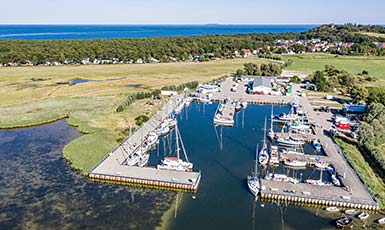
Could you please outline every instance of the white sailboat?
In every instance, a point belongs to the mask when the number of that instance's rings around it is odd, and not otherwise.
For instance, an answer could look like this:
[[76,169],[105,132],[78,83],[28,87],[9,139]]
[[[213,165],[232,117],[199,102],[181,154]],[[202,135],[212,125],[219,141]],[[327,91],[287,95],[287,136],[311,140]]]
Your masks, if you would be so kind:
[[273,141],[275,137],[275,134],[273,128],[273,106],[272,104],[271,112],[270,125],[270,129],[268,133],[268,136],[271,141]]
[[258,158],[259,160],[258,153],[258,147],[257,145],[255,160],[255,165],[254,174],[253,176],[249,176],[247,177],[247,181],[248,187],[251,193],[255,196],[257,196],[261,188],[260,181],[257,175],[258,175]]
[[264,130],[264,135],[263,146],[259,154],[259,159],[258,159],[260,164],[262,165],[266,165],[269,161],[269,156],[267,148],[266,137],[266,119],[265,117]]
[[224,117],[222,112],[223,112],[224,105],[221,102],[218,106],[214,116],[213,121],[215,125],[232,126],[234,125],[234,120],[232,119],[227,119]]
[[[161,170],[165,170],[186,171],[192,171],[193,169],[193,165],[192,163],[188,161],[188,158],[179,131],[177,125],[175,127],[176,147],[176,157],[165,157],[165,159],[161,161],[161,164],[157,165],[157,168]],[[183,161],[180,157],[180,149],[179,140],[181,143],[182,150],[184,154],[184,156],[186,161]]]

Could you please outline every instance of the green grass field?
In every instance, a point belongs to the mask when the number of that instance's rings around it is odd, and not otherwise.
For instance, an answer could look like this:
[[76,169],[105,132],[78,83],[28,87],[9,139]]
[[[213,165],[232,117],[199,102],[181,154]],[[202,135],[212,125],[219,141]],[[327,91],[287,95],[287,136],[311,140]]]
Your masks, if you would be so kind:
[[357,147],[344,141],[342,138],[337,137],[336,140],[337,142],[344,151],[347,157],[357,170],[361,176],[367,184],[371,189],[374,194],[381,204],[381,208],[384,209],[385,207],[385,185],[384,180],[377,175],[366,161],[361,152],[357,148]]
[[[135,126],[134,118],[143,114],[150,115],[157,111],[164,101],[149,99],[140,100],[133,103],[122,112],[116,113],[114,109],[119,102],[129,93],[151,89],[160,88],[165,85],[179,84],[191,81],[206,82],[234,72],[246,62],[260,63],[262,60],[250,59],[234,59],[196,63],[178,63],[131,65],[103,65],[81,66],[33,67],[0,68],[0,128],[20,127],[41,124],[67,116],[69,125],[77,126],[79,131],[87,134],[73,141],[66,146],[63,151],[65,158],[70,161],[73,167],[86,173],[109,152],[112,148],[118,144],[117,140],[127,135],[124,131],[131,125]],[[97,80],[72,86],[64,83],[74,79]]]
[[343,69],[349,72],[354,73],[360,73],[364,70],[367,70],[371,76],[375,77],[382,81],[385,81],[385,57],[361,56],[339,56],[327,54],[302,54],[298,55],[282,55],[283,60],[287,61],[289,59],[293,60],[293,63],[286,69],[305,72],[309,74],[313,73],[316,70],[323,70],[325,65],[334,65],[339,69]]

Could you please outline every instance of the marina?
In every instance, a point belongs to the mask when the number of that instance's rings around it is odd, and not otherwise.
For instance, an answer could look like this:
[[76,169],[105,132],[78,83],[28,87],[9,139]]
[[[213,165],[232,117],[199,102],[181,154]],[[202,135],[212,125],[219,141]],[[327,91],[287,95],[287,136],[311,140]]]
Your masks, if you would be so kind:
[[[247,103],[256,104],[290,105],[300,112],[299,118],[291,120],[288,124],[284,124],[290,132],[274,132],[273,143],[278,143],[279,149],[271,145],[268,149],[265,139],[263,148],[258,159],[262,166],[267,165],[276,166],[280,164],[297,169],[315,168],[328,171],[331,182],[326,182],[309,179],[305,183],[298,178],[276,179],[273,174],[260,180],[260,195],[264,199],[321,205],[370,210],[379,210],[379,205],[359,177],[344,158],[340,149],[326,133],[329,129],[328,118],[315,113],[306,97],[258,95],[244,94],[245,83],[235,84],[230,78],[221,83],[220,90],[212,93],[211,100],[220,101],[213,117],[214,125],[225,126],[233,126],[237,112],[246,109],[238,102],[245,101],[244,107],[247,107]],[[162,170],[151,167],[144,167],[128,166],[123,163],[127,160],[131,153],[126,150],[125,146],[141,146],[141,137],[146,135],[162,126],[162,121],[168,118],[180,106],[186,96],[180,95],[171,97],[167,104],[153,117],[132,135],[122,142],[109,156],[90,172],[89,177],[94,180],[133,185],[145,186],[164,189],[179,190],[189,192],[197,192],[199,183],[202,177],[201,172],[194,172],[190,170],[175,171],[171,170]],[[298,126],[297,120],[304,120],[305,117],[307,124],[301,126],[309,130],[306,134],[292,133],[293,125]],[[321,155],[308,154],[297,149],[302,149],[305,144],[313,146],[317,152],[322,151]],[[272,113],[270,133],[272,129],[274,121]],[[310,129],[310,123],[320,124]],[[295,117],[292,111],[287,116]],[[265,120],[265,138],[267,129]],[[207,98],[204,96],[199,96],[199,98]],[[273,156],[270,162],[270,155]]]

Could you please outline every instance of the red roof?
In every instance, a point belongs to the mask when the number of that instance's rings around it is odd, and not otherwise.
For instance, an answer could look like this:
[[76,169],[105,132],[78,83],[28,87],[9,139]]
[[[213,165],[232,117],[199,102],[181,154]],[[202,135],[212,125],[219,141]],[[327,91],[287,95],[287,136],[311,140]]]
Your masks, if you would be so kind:
[[385,43],[382,43],[381,46],[381,48],[385,48]]
[[241,51],[243,51],[245,53],[251,53],[251,50],[249,49],[241,49]]

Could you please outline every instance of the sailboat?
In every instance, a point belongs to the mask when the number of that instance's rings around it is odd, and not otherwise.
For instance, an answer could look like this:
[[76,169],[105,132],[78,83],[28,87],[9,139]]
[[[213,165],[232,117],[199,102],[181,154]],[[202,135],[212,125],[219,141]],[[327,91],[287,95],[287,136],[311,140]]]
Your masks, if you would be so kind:
[[[175,127],[176,147],[176,152],[177,156],[175,157],[165,157],[165,159],[161,161],[161,164],[157,165],[157,168],[161,170],[165,170],[184,171],[192,171],[193,169],[193,165],[192,163],[188,161],[188,159],[179,130],[178,129],[177,124]],[[183,161],[180,157],[180,145],[181,143],[182,150],[184,154],[186,161]],[[182,142],[179,144],[179,141]]]
[[271,141],[273,141],[275,137],[275,134],[273,128],[273,104],[272,107],[271,111],[271,115],[270,122],[271,120],[270,129],[268,133],[268,136]]
[[264,135],[263,146],[259,154],[259,159],[258,159],[260,164],[262,165],[266,165],[269,161],[269,156],[267,148],[266,137],[266,119],[265,117],[264,130]]
[[226,119],[223,115],[224,104],[220,103],[218,106],[216,111],[214,117],[213,121],[215,125],[232,126],[234,125],[234,120],[232,119]]
[[253,176],[249,176],[247,177],[247,181],[248,187],[251,193],[255,196],[257,196],[261,188],[260,181],[257,175],[258,175],[258,161],[259,157],[258,156],[258,147],[257,145],[255,160],[255,165],[254,174]]

